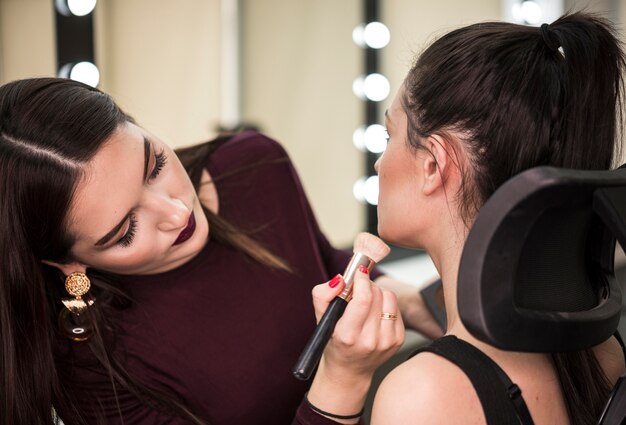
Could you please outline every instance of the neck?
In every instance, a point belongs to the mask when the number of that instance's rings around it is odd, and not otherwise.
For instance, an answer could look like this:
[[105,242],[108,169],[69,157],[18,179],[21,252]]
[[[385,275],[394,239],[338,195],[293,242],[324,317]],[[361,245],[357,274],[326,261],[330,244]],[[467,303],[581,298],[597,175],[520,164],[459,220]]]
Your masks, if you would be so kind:
[[429,247],[428,252],[439,273],[442,280],[447,320],[447,334],[452,333],[458,335],[467,333],[459,318],[457,300],[457,284],[460,261],[465,241],[467,235],[467,231],[463,225],[458,222],[454,225],[438,229],[436,233],[438,236],[433,244]]

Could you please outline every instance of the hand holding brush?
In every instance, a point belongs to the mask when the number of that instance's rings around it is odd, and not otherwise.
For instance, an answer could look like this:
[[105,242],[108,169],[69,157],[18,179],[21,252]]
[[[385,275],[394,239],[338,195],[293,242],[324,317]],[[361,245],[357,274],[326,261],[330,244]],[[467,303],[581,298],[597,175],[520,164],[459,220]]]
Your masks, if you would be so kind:
[[352,285],[354,281],[354,277],[359,267],[365,267],[369,272],[375,264],[383,259],[390,251],[389,247],[381,240],[375,236],[368,233],[360,233],[355,240],[354,247],[354,254],[343,275],[345,286],[344,290],[330,304],[318,324],[316,329],[310,338],[301,355],[293,369],[294,376],[301,380],[308,380],[317,365],[338,321],[343,314],[349,301],[352,297]]

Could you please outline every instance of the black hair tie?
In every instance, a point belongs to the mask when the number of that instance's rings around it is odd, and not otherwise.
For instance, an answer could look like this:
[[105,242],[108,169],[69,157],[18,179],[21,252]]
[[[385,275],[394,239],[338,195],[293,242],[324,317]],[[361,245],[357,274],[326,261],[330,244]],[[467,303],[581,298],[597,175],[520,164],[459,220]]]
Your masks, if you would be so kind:
[[549,49],[554,52],[558,52],[562,54],[562,48],[555,35],[550,29],[548,23],[543,23],[540,28],[542,37],[544,42]]

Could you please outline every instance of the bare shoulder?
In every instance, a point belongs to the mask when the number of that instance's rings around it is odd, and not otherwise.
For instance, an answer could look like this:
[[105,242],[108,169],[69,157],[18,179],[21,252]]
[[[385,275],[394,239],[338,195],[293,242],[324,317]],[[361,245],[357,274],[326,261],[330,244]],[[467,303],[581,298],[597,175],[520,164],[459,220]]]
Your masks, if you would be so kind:
[[402,423],[441,424],[457,423],[470,424],[484,424],[485,420],[480,401],[467,376],[454,364],[440,357],[430,353],[421,353],[400,365],[387,375],[381,384],[375,396],[371,425],[388,425]]
[[611,337],[602,343],[593,348],[594,353],[610,382],[614,384],[620,376],[621,376],[626,372],[624,354],[621,346],[615,337]]

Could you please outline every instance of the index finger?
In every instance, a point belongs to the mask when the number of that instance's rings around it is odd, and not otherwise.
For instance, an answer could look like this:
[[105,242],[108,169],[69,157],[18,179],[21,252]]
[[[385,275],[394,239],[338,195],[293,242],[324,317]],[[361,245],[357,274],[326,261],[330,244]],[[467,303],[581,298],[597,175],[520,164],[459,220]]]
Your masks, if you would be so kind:
[[352,299],[347,306],[341,321],[337,325],[343,327],[355,330],[363,327],[368,319],[371,315],[373,310],[379,312],[382,307],[382,294],[379,288],[373,286],[368,275],[359,271],[355,274],[355,278],[353,284],[353,295]]

